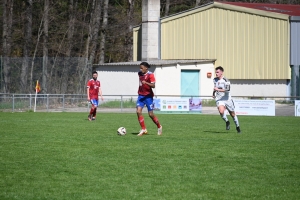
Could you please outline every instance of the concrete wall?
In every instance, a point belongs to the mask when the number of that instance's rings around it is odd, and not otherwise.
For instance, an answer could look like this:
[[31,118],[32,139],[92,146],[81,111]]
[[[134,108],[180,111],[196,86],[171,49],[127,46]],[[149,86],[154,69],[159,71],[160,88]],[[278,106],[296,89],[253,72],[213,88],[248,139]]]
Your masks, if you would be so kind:
[[137,73],[139,70],[139,66],[102,66],[97,69],[98,75],[98,80],[100,80],[101,86],[103,93],[103,95],[137,95],[138,85],[138,77]]
[[230,78],[231,86],[231,95],[234,96],[289,96],[289,94],[287,94],[289,91],[287,84],[287,80],[231,80]]
[[159,95],[180,95],[181,93],[181,70],[199,70],[200,72],[200,84],[199,82],[200,94],[202,96],[210,95],[212,94],[213,84],[213,76],[211,78],[207,78],[207,72],[212,72],[212,76],[214,73],[214,66],[211,62],[206,64],[191,64],[167,66],[161,67],[157,67],[155,73],[157,81],[156,86],[156,94]]
[[160,1],[158,0],[143,0],[142,3],[142,60],[151,60],[156,59],[156,61],[159,57],[158,53],[159,47],[159,30],[160,8]]
[[[211,95],[212,93],[213,83],[212,78],[206,78],[207,72],[214,74],[214,67],[213,63],[208,63],[206,64],[181,64],[165,65],[159,66],[151,65],[149,71],[154,72],[156,79],[156,88],[152,91],[154,91],[155,95],[180,95],[181,83],[181,70],[200,70],[200,81],[199,85],[200,91],[200,95]],[[131,95],[136,96],[139,84],[137,72],[139,71],[139,66],[126,66],[107,65],[103,66],[100,66],[97,68],[98,76],[99,81],[100,79],[103,95]]]
[[[207,99],[211,96],[213,87],[214,67],[213,63],[203,63],[201,64],[178,64],[157,66],[153,65],[150,69],[150,71],[154,72],[156,79],[156,88],[153,90],[156,95],[181,95],[181,70],[200,70],[200,81],[199,85],[200,91],[200,96],[208,96]],[[139,66],[128,66],[102,66],[98,67],[98,78],[101,83],[101,87],[104,95],[129,95],[136,98],[139,84],[137,72],[139,71]],[[284,97],[289,96],[289,86],[286,80],[244,80],[230,79],[231,85],[231,92],[232,96],[280,96]],[[207,73],[209,72],[213,73],[211,78],[207,78]]]

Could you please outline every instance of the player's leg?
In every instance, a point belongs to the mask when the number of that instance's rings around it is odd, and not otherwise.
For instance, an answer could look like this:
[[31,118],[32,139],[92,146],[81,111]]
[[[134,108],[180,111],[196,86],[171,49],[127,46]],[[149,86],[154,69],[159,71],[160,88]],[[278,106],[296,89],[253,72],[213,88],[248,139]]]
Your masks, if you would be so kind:
[[141,129],[138,135],[139,136],[141,136],[148,133],[147,132],[146,126],[144,120],[144,118],[142,114],[142,110],[145,104],[143,101],[143,96],[138,96],[138,98],[136,104],[136,111],[138,120],[141,127]]
[[236,126],[236,129],[238,133],[241,133],[241,131],[238,118],[235,112],[236,111],[229,111],[230,114]]
[[92,103],[91,108],[88,116],[88,120],[91,121],[93,116],[94,110],[95,108],[93,104]]
[[223,120],[225,121],[226,125],[226,130],[229,130],[230,128],[230,122],[229,122],[225,112],[226,108],[224,102],[222,101],[217,101],[216,104],[220,115]]
[[154,114],[153,109],[154,108],[153,103],[153,97],[149,97],[145,99],[145,102],[148,110],[148,114],[149,116],[156,125],[158,129],[158,135],[161,135],[162,133],[162,127],[158,119]]
[[156,125],[158,129],[158,135],[162,135],[162,126],[159,121],[157,117],[154,115],[153,110],[149,111],[148,110],[148,114],[149,116]]
[[95,120],[96,118],[97,111],[97,107],[95,107],[92,118],[92,120]]
[[95,99],[91,99],[91,102],[90,100],[92,107],[91,105],[90,114],[88,116],[88,120],[92,121],[93,119],[93,117],[96,112],[98,104],[98,101]]
[[92,120],[95,120],[96,118],[97,111],[98,105],[99,104],[97,99],[96,101],[95,99],[94,104],[94,108],[95,106],[92,116]]
[[238,133],[241,133],[239,122],[238,118],[235,112],[235,109],[234,102],[231,100],[226,103],[226,107],[230,114],[236,126],[236,129]]

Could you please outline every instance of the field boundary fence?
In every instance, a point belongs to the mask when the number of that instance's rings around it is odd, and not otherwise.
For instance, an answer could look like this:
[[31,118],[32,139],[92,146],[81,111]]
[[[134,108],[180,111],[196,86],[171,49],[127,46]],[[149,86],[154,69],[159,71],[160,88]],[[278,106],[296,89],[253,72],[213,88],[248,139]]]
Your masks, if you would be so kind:
[[[34,112],[35,104],[36,106],[35,112],[88,112],[91,106],[86,97],[86,94],[15,94],[6,94],[0,93],[0,112]],[[104,101],[99,101],[100,103],[98,111],[103,112],[130,113],[130,112],[134,113],[137,99],[137,95],[103,95]],[[292,97],[282,97],[270,96],[266,97],[262,96],[233,96],[233,99],[245,99],[268,100],[275,100],[276,104],[276,116],[294,116],[294,109],[295,101],[300,99],[298,96]],[[171,95],[157,95],[156,98],[198,98],[202,99],[202,114],[218,114],[214,101],[211,96],[193,96]]]

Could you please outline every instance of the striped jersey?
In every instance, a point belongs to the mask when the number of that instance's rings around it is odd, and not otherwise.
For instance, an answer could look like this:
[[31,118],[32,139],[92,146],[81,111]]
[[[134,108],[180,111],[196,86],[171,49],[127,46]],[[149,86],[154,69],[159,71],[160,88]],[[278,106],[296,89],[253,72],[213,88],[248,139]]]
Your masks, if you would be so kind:
[[224,101],[231,100],[230,89],[230,82],[227,78],[223,77],[220,79],[217,77],[213,79],[214,85],[214,87],[225,90],[225,92],[216,91],[214,92],[215,100],[218,101]]

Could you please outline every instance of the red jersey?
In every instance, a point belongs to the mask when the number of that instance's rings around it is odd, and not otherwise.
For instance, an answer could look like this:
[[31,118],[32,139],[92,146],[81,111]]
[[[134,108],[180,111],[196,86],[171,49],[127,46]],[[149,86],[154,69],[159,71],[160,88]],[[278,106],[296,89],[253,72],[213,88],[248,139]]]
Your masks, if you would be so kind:
[[149,83],[155,83],[155,77],[153,73],[149,71],[147,73],[143,74],[142,72],[138,72],[139,80],[139,85],[138,94],[141,95],[145,96],[149,95],[154,96],[154,94],[151,87],[150,86],[146,84],[142,84],[142,81],[145,81]]
[[90,79],[87,83],[87,88],[89,88],[89,91],[90,99],[94,99],[98,100],[98,96],[100,85],[100,81],[98,80]]

